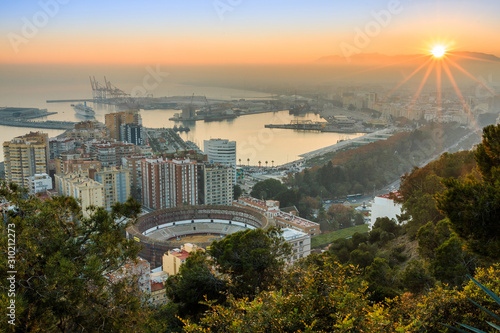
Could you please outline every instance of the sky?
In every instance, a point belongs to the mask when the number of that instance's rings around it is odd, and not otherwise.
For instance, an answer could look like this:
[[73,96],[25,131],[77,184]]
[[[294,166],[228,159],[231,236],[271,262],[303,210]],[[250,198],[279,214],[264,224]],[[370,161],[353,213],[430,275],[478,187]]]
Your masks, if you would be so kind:
[[457,50],[489,53],[500,55],[499,30],[500,0],[443,0],[439,1],[421,0],[354,0],[350,1],[330,0],[156,0],[131,1],[63,0],[16,1],[0,0],[0,64],[187,64],[308,64],[324,56],[337,55],[344,56],[356,53],[378,53],[390,55],[426,53],[437,42]]

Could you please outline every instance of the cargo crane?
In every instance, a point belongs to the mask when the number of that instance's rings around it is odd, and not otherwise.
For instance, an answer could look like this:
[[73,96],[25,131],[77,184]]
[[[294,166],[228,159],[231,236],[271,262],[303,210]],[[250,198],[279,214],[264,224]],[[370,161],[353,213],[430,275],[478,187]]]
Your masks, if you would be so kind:
[[104,76],[104,86],[100,83],[93,77],[89,76],[90,81],[93,93],[93,98],[95,102],[103,102],[110,99],[115,100],[120,98],[124,98],[131,95],[126,93],[122,90],[112,85],[110,81],[108,81]]
[[126,93],[125,92],[118,88],[112,85],[110,81],[107,81],[106,77],[104,76],[105,85],[106,85],[107,98],[109,98],[116,99],[126,97],[131,95]]
[[93,94],[93,98],[95,102],[102,101],[106,99],[106,88],[99,83],[94,77],[89,76]]

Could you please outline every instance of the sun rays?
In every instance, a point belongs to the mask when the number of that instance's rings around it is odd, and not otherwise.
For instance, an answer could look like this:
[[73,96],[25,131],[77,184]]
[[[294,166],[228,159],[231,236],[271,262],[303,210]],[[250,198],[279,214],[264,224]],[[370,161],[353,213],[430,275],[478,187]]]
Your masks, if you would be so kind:
[[415,92],[406,108],[406,116],[411,119],[412,113],[426,84],[431,82],[432,73],[435,73],[436,96],[433,102],[438,117],[442,117],[442,112],[446,110],[446,104],[442,107],[444,103],[449,103],[449,99],[443,99],[443,81],[447,81],[452,88],[458,99],[462,109],[463,114],[468,118],[468,122],[477,130],[479,130],[474,117],[473,111],[463,95],[455,77],[453,71],[457,71],[463,74],[493,95],[497,94],[483,82],[469,72],[457,62],[460,59],[466,59],[478,61],[499,63],[492,60],[484,59],[462,52],[456,52],[451,49],[450,44],[436,43],[426,50],[427,54],[422,63],[406,76],[390,90],[382,100],[388,99],[409,81],[416,78],[418,74],[424,72],[423,76]]

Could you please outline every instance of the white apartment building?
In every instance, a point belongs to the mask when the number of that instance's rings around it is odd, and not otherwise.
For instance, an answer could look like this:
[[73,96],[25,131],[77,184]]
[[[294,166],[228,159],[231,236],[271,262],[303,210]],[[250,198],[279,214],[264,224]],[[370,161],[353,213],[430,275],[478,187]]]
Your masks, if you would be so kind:
[[233,170],[231,167],[215,164],[206,164],[203,169],[203,203],[207,205],[231,205],[233,200]]
[[204,152],[208,157],[208,163],[218,163],[227,166],[231,167],[233,170],[233,184],[236,184],[236,141],[230,141],[223,139],[212,139],[204,141]]
[[369,225],[369,229],[371,230],[376,221],[377,218],[388,217],[388,218],[397,220],[397,215],[401,215],[402,211],[402,204],[395,202],[393,198],[395,196],[399,196],[398,192],[393,193],[389,193],[382,195],[376,196],[372,204],[371,211],[371,219]]
[[29,194],[33,195],[37,193],[44,192],[53,188],[52,181],[51,177],[47,174],[45,173],[41,173],[43,174],[36,174],[30,177],[27,177],[28,186]]
[[311,251],[311,235],[300,231],[288,228],[282,229],[284,240],[292,246],[292,253],[290,257],[287,262],[292,263],[300,259],[309,255]]

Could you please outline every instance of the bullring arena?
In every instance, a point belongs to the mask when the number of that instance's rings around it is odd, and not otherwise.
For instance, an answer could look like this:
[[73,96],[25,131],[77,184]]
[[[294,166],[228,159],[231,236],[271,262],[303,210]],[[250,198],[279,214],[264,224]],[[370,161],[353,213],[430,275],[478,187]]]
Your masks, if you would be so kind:
[[271,225],[266,216],[254,210],[239,207],[227,206],[189,206],[158,210],[141,216],[135,224],[127,229],[127,238],[133,239],[142,245],[142,249],[139,255],[150,262],[152,269],[161,266],[163,254],[167,251],[178,248],[185,243],[193,243],[205,248],[213,241],[235,232],[248,229],[265,228]]

